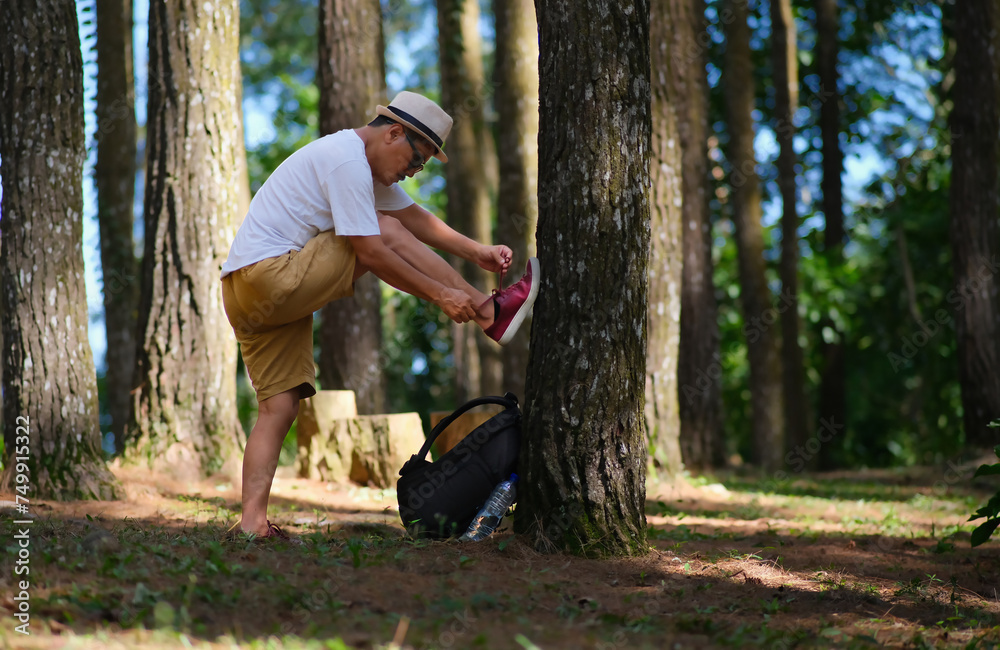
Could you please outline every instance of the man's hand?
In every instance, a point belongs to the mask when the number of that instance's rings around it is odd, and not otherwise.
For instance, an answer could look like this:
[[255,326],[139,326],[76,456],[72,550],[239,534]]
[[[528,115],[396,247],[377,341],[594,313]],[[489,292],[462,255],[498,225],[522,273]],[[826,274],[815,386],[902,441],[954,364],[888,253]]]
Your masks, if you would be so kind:
[[456,289],[448,288],[444,288],[439,295],[435,302],[444,312],[450,319],[458,323],[465,323],[473,319],[478,314],[477,307],[479,306],[473,304],[472,299],[464,292]]
[[512,250],[508,247],[504,245],[499,245],[491,246],[483,245],[478,248],[474,261],[477,265],[486,270],[492,272],[498,272],[506,274],[512,259]]

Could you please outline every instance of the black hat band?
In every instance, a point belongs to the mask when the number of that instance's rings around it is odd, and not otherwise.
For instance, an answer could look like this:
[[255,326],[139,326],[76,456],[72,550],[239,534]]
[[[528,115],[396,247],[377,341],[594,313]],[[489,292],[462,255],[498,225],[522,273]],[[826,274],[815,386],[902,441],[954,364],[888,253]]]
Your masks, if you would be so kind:
[[442,148],[443,142],[439,136],[431,129],[419,120],[410,114],[402,110],[390,105],[387,108],[401,118],[409,122],[414,126],[419,129],[437,146],[439,150]]

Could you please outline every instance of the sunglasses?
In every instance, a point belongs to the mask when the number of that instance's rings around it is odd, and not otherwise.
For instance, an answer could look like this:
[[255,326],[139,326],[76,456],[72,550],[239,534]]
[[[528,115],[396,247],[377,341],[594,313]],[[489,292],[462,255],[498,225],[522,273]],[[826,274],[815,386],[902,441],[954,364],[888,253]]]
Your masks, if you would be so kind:
[[404,135],[413,152],[413,155],[406,171],[416,173],[424,169],[425,161],[423,154],[418,150],[405,127],[404,129]]

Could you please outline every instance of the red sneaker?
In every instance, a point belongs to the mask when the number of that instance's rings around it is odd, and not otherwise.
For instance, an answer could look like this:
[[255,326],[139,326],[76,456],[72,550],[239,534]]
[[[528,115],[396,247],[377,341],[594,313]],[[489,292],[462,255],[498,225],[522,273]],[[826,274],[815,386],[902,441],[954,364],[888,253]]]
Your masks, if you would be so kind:
[[509,343],[529,313],[537,296],[540,281],[539,264],[537,258],[532,257],[528,259],[524,276],[508,288],[494,290],[490,299],[494,301],[494,323],[483,332],[501,345]]

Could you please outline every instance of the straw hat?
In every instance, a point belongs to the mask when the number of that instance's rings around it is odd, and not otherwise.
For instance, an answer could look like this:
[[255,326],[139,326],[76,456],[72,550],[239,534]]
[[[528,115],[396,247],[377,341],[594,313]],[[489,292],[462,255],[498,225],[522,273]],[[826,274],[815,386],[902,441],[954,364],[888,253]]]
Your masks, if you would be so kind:
[[376,110],[378,115],[385,116],[413,130],[435,146],[437,150],[433,156],[443,162],[447,162],[449,157],[441,150],[445,140],[449,134],[453,124],[453,119],[439,106],[431,100],[421,95],[407,91],[402,91],[391,101],[388,107],[378,105]]

